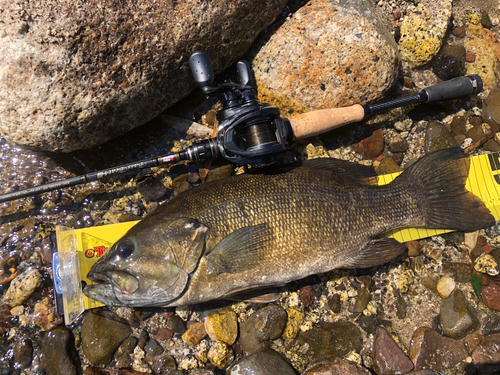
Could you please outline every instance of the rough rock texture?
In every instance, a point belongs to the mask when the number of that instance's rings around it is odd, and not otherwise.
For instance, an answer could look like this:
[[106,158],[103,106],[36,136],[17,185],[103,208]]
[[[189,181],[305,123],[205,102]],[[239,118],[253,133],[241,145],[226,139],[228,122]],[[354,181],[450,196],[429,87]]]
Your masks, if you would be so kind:
[[393,39],[377,16],[377,11],[370,0],[311,0],[282,25],[255,57],[253,64],[260,99],[280,108],[284,114],[297,113],[318,109],[347,106],[356,103],[366,103],[381,97],[394,83],[397,73],[397,48]]
[[441,47],[448,25],[452,12],[452,0],[426,0],[419,3],[415,10],[403,18],[401,26],[401,37],[399,41],[399,50],[403,61],[407,63],[412,67],[418,67],[428,62],[437,54]]
[[284,7],[285,0],[261,1],[189,1],[176,2],[169,0],[139,2],[114,0],[66,1],[53,0],[43,1],[18,0],[4,2],[0,14],[2,29],[0,38],[0,132],[9,142],[44,150],[69,152],[76,149],[89,148],[147,122],[188,93],[194,84],[188,66],[188,58],[195,50],[204,50],[211,56],[215,73],[221,71],[242,55],[262,29],[271,23]]

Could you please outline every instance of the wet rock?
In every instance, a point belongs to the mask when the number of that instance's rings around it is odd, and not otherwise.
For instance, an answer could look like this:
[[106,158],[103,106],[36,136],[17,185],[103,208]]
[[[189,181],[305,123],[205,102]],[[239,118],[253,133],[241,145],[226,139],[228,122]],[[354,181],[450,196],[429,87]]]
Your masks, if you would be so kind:
[[53,299],[51,297],[47,297],[35,304],[34,312],[33,315],[35,324],[40,327],[44,332],[53,328],[57,325],[62,323],[62,317],[57,314],[56,311]]
[[281,336],[285,328],[287,321],[287,315],[285,310],[281,307],[277,305],[269,305],[258,310],[251,315],[248,320],[240,324],[240,337],[239,342],[245,354],[250,354],[263,347],[264,341],[277,339]]
[[359,317],[357,322],[360,328],[364,331],[370,334],[374,333],[377,327],[381,324],[381,320],[379,318],[376,314],[367,315],[361,314]]
[[71,331],[64,327],[61,326],[46,332],[41,338],[41,350],[43,355],[42,360],[42,366],[47,374],[56,375],[77,375],[82,373],[79,356],[75,348],[75,340]]
[[13,323],[12,321],[13,315],[11,314],[10,307],[7,305],[2,304],[1,306],[0,304],[0,336],[4,336],[8,329],[12,327]]
[[440,323],[444,334],[449,337],[454,338],[462,338],[479,328],[479,322],[474,313],[468,305],[464,295],[461,290],[456,290],[450,297],[441,301],[440,312]]
[[485,142],[483,146],[485,150],[493,152],[497,152],[500,151],[500,146],[494,139],[490,139],[486,142]]
[[169,340],[173,337],[174,333],[171,329],[164,327],[160,327],[158,331],[154,336],[155,339],[160,340]]
[[220,369],[223,369],[233,360],[234,356],[232,349],[225,343],[221,341],[214,341],[211,345],[207,355],[208,360],[216,367]]
[[465,27],[457,27],[452,30],[453,35],[454,35],[459,38],[464,38],[466,35],[466,31]]
[[133,337],[127,337],[122,343],[119,347],[117,351],[118,356],[119,355],[124,354],[132,354],[138,342],[137,338]]
[[466,71],[465,63],[466,49],[461,45],[444,45],[431,63],[433,71],[441,80],[446,80],[465,75]]
[[166,328],[167,328],[173,331],[174,333],[182,335],[186,330],[185,322],[178,315],[174,315],[167,319]]
[[465,116],[459,115],[458,115],[453,118],[451,123],[450,125],[452,132],[456,135],[460,134],[465,135],[466,133],[466,124],[467,120]]
[[483,10],[481,13],[481,25],[485,28],[489,29],[492,28],[493,25],[488,13],[487,12]]
[[407,311],[408,305],[405,299],[400,295],[399,295],[396,300],[396,305],[395,303],[396,309],[396,314],[399,319],[405,319],[407,315]]
[[490,277],[485,275],[482,279],[482,292],[481,294],[483,302],[490,308],[497,311],[500,311],[500,277]]
[[428,123],[426,129],[425,140],[425,144],[424,149],[426,154],[443,149],[459,146],[455,139],[452,135],[448,130],[445,125],[437,121],[432,121]]
[[400,348],[383,327],[379,327],[376,332],[373,345],[374,369],[378,375],[384,374],[405,373],[411,371],[414,367],[412,362]]
[[476,367],[478,374],[482,375],[491,374],[498,374],[500,370],[500,334],[498,333],[483,337],[483,338],[472,354],[472,358],[473,362]]
[[500,132],[500,84],[491,89],[483,105],[483,117],[485,122],[490,125],[490,126],[494,132]]
[[367,290],[363,288],[358,293],[355,304],[353,308],[353,312],[356,313],[361,313],[367,306],[371,299],[370,294]]
[[238,324],[237,317],[236,313],[232,310],[223,310],[225,311],[216,312],[211,314],[206,318],[205,323],[205,330],[212,340],[219,340],[231,345],[235,342],[238,334]]
[[483,335],[476,333],[474,333],[467,336],[463,339],[463,342],[466,348],[468,353],[471,354],[477,346],[481,341],[483,337]]
[[[188,58],[196,49],[209,53],[215,73],[226,68],[245,52],[260,32],[278,16],[285,4],[284,0],[275,1],[211,2],[200,5],[197,1],[175,4],[170,2],[126,3],[114,4],[98,1],[92,6],[69,4],[53,1],[36,4],[23,4],[5,6],[1,16],[4,32],[0,49],[3,58],[1,70],[9,73],[2,75],[0,97],[0,130],[9,142],[51,151],[69,151],[93,146],[147,122],[187,94],[194,84],[188,65]],[[14,106],[16,111],[2,110]],[[27,11],[30,15],[29,19],[23,18]],[[220,28],[221,18],[226,24]]]
[[357,326],[352,323],[344,321],[332,323],[325,323],[323,327],[315,327],[308,331],[299,333],[299,342],[303,344],[307,343],[309,347],[306,353],[312,364],[321,360],[332,360],[338,357],[342,357],[353,350],[358,351],[362,348],[362,339],[361,332]]
[[150,338],[146,344],[144,348],[145,353],[150,356],[153,357],[157,356],[163,353],[164,350],[162,346],[155,340],[151,338]]
[[296,373],[293,369],[283,357],[272,349],[264,348],[248,356],[243,358],[228,369],[227,374],[230,375],[266,375],[270,374],[293,375]]
[[299,289],[298,293],[301,300],[301,301],[306,308],[310,306],[316,298],[315,292],[313,290],[311,285],[307,285]]
[[338,294],[333,294],[333,295],[328,297],[328,305],[332,311],[332,312],[337,314],[340,313],[342,305],[341,302],[341,296]]
[[476,142],[482,139],[485,135],[485,134],[481,126],[482,125],[476,125],[467,132],[467,138],[471,138],[473,142]]
[[448,276],[442,276],[436,286],[437,291],[440,296],[440,297],[445,299],[449,297],[454,290],[455,290],[456,284],[454,279]]
[[483,254],[477,258],[474,265],[474,269],[478,272],[486,274],[492,276],[497,276],[499,273],[499,267],[497,262],[494,257],[490,254]]
[[444,337],[432,329],[425,327],[421,327],[415,331],[411,341],[410,353],[410,358],[415,365],[415,370],[429,369],[436,372],[453,367],[457,364],[466,359],[468,355],[464,345],[460,342],[453,339]]
[[26,338],[21,339],[16,341],[13,346],[13,352],[15,364],[22,369],[26,369],[30,367],[32,362],[33,356],[33,346],[31,340]]
[[378,168],[378,172],[381,174],[389,174],[402,171],[402,168],[398,165],[394,159],[389,157],[386,157],[381,160],[379,165]]
[[451,1],[447,0],[436,1],[428,0],[419,3],[416,10],[405,16],[401,24],[401,36],[398,45],[402,60],[414,67],[420,66],[428,62],[437,54],[441,47],[448,25],[452,12]]
[[9,287],[3,298],[4,302],[8,305],[12,307],[20,305],[26,301],[31,295],[38,286],[40,286],[41,280],[41,276],[39,272],[35,269],[31,269],[24,272],[15,277],[11,282]]
[[394,84],[396,76],[397,48],[393,39],[377,16],[377,11],[372,2],[364,0],[348,1],[328,1],[312,0],[292,15],[271,37],[264,47],[260,49],[253,62],[253,67],[261,101],[279,107],[282,113],[303,112],[326,108],[344,107],[356,103],[365,103],[379,98]]
[[177,368],[175,360],[171,355],[162,355],[162,356],[152,361],[152,363],[151,367],[155,375],[160,375],[173,373],[176,369]]
[[443,262],[443,272],[452,274],[454,280],[459,283],[465,283],[469,282],[472,275],[472,267],[468,264],[464,263],[452,262]]
[[194,346],[200,342],[207,334],[205,327],[205,323],[201,322],[196,322],[192,324],[191,324],[186,331],[182,336],[182,340],[187,344],[191,346]]
[[130,327],[116,320],[109,319],[97,312],[89,311],[83,320],[81,333],[82,347],[84,353],[88,359],[93,364],[108,364],[121,343],[130,335],[131,331]]
[[370,160],[374,160],[383,153],[384,146],[384,142],[381,129],[377,129],[368,137],[359,142],[352,145],[351,150],[361,155],[363,159]]
[[288,339],[292,339],[296,337],[300,329],[300,325],[301,325],[304,319],[305,315],[303,311],[296,308],[289,308],[286,310],[287,314],[287,322],[285,328],[283,332],[283,338]]
[[307,369],[302,375],[342,375],[346,374],[357,375],[369,375],[370,371],[362,367],[355,363],[345,359],[337,358],[334,361],[328,362],[319,363],[312,366]]
[[489,314],[483,324],[484,324],[482,331],[483,336],[487,336],[491,334],[500,333],[500,315],[498,314]]

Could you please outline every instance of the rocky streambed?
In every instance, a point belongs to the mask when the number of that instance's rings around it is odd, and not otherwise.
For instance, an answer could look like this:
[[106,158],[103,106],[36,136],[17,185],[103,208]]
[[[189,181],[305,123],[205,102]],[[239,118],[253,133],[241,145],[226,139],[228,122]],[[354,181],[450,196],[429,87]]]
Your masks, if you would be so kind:
[[[270,304],[218,302],[179,308],[100,308],[88,311],[68,328],[54,310],[52,271],[49,236],[58,225],[80,228],[140,219],[177,194],[200,183],[208,173],[208,180],[246,171],[221,161],[209,164],[178,165],[123,175],[0,205],[0,286],[3,300],[0,309],[0,374],[241,374],[385,374],[404,373],[429,374],[494,374],[500,372],[500,275],[500,225],[473,233],[451,233],[409,242],[407,252],[383,266],[364,270],[337,270],[288,284],[276,302]],[[427,152],[460,145],[474,155],[499,151],[500,89],[498,85],[499,4],[437,1],[439,9],[424,3],[379,1],[371,10],[380,12],[404,58],[395,77],[398,89],[390,95],[406,95],[453,76],[476,72],[484,77],[485,91],[477,97],[410,109],[371,119],[369,124],[358,124],[295,144],[285,158],[334,157],[374,166],[380,174],[401,170]],[[0,140],[0,192],[12,191],[179,150],[196,138],[165,124],[161,116],[123,136],[96,147],[63,155],[29,151]],[[284,86],[264,70],[256,73],[260,85],[266,85],[262,97],[290,113],[314,109],[309,88],[294,103],[275,92],[296,92],[293,85]],[[167,111],[171,115],[193,119],[212,128],[215,108],[204,108],[202,95],[194,93]],[[264,61],[272,47],[261,49],[277,26],[270,26],[250,49],[246,58]],[[294,21],[286,27],[297,28],[293,14],[304,4],[290,0],[279,22]],[[350,73],[344,72],[341,85],[356,85]],[[332,99],[325,94],[317,102],[330,104]],[[270,41],[283,46],[282,34]],[[411,47],[416,44],[426,47],[419,51]],[[270,71],[279,67],[269,62]]]

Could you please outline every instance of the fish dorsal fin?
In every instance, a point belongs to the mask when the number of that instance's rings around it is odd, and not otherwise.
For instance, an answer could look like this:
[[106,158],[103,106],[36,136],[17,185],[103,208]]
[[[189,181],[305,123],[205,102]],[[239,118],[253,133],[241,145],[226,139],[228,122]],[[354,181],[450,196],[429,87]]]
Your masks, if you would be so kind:
[[358,256],[352,258],[349,264],[343,266],[345,268],[367,268],[381,265],[393,259],[402,253],[407,249],[406,245],[392,238],[376,238],[371,241],[360,253]]
[[206,257],[207,264],[209,272],[217,274],[243,272],[251,269],[261,264],[264,254],[274,243],[274,239],[272,230],[266,222],[255,226],[241,228],[232,233],[220,241]]
[[371,177],[376,177],[377,175],[373,167],[363,165],[353,162],[332,158],[318,158],[304,161],[302,165],[308,168],[315,168],[330,171],[342,178],[364,184],[368,184]]

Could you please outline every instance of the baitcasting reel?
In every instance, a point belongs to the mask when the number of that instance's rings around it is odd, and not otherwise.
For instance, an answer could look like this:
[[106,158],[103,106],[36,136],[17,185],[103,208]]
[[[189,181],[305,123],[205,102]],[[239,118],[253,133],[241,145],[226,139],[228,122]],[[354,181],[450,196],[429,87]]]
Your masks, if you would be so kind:
[[202,90],[209,97],[221,100],[223,107],[216,115],[218,129],[215,141],[218,153],[231,162],[238,164],[267,165],[273,162],[277,154],[287,149],[293,133],[289,122],[281,118],[279,110],[267,104],[259,102],[256,98],[256,89],[250,66],[247,61],[241,60],[237,63],[237,71],[238,84],[226,79],[221,85],[214,86],[214,76],[209,56],[205,52],[197,51],[190,56],[189,64],[195,81]]

